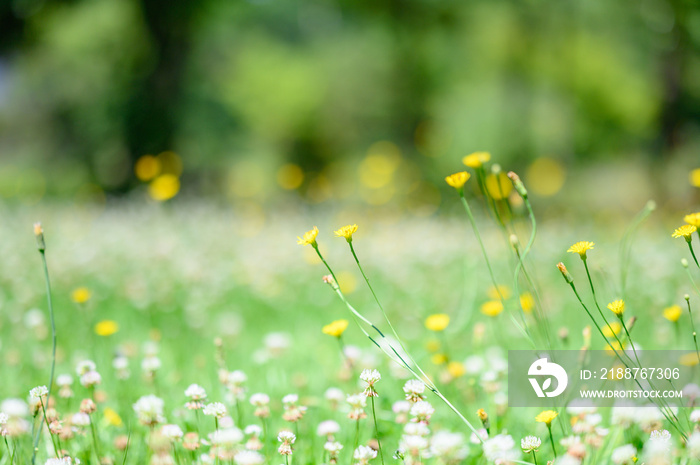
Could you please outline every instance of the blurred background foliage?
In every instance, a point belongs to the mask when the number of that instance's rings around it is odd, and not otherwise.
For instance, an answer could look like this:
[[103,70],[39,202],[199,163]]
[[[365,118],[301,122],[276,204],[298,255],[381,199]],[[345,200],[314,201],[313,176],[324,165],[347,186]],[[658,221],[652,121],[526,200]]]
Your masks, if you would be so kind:
[[160,200],[191,195],[218,198],[250,211],[299,200],[316,204],[341,201],[372,208],[389,206],[425,216],[438,211],[447,188],[443,176],[464,168],[459,160],[472,151],[489,150],[498,164],[521,172],[535,195],[563,204],[582,199],[608,207],[612,198],[626,209],[638,210],[648,198],[690,205],[700,196],[700,104],[700,8],[695,0],[565,0],[554,2],[531,0],[422,0],[300,1],[258,0],[6,0],[0,4],[0,197],[10,204],[33,204],[49,199],[97,203],[123,196]]

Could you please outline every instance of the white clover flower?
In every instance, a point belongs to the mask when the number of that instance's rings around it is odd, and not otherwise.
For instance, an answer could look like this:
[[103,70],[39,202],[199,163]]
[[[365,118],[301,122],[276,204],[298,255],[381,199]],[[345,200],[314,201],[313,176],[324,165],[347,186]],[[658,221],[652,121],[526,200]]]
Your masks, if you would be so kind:
[[510,460],[515,460],[519,457],[519,453],[515,449],[515,443],[513,439],[510,435],[500,434],[485,441],[482,446],[484,454],[487,460],[496,462],[498,460],[506,462]]
[[282,355],[288,348],[291,344],[291,339],[288,334],[284,333],[270,333],[265,336],[264,341],[264,345],[271,356],[276,357]]
[[298,395],[296,394],[287,394],[289,395],[285,395],[282,399],[282,403],[286,405],[292,405],[297,403],[298,401]]
[[683,387],[682,392],[684,400],[687,398],[691,400],[691,402],[695,399],[700,398],[700,386],[694,383],[690,383]]
[[696,431],[691,435],[689,437],[686,445],[688,453],[691,458],[700,459],[700,432]]
[[9,419],[9,416],[3,412],[0,412],[0,425],[6,425]]
[[326,390],[324,395],[326,399],[332,402],[341,402],[345,399],[345,395],[341,389],[335,387],[331,387]]
[[465,360],[463,364],[468,375],[477,375],[483,372],[485,367],[485,361],[483,357],[478,355],[474,355],[469,357]]
[[171,440],[177,440],[183,437],[184,433],[181,428],[177,425],[173,424],[167,424],[163,425],[161,431],[162,435]]
[[259,425],[255,424],[251,424],[246,426],[244,430],[244,434],[248,435],[259,436],[261,435],[263,431],[261,427]]
[[123,356],[116,356],[112,361],[112,367],[116,370],[124,370],[128,369],[129,363],[129,361],[127,357]]
[[37,386],[39,387],[32,388],[30,391],[30,398],[35,399],[40,399],[45,396],[48,395],[48,388],[45,386]]
[[667,430],[655,430],[650,433],[650,441],[657,441],[665,443],[669,443],[671,440],[671,433]]
[[76,367],[76,372],[78,376],[81,376],[90,371],[96,371],[96,364],[91,360],[86,360],[79,362]]
[[238,428],[232,427],[225,427],[227,428],[222,428],[215,431],[209,435],[210,440],[213,445],[222,446],[232,446],[240,443],[243,441],[244,437],[243,433]]
[[351,394],[346,397],[346,402],[354,409],[363,409],[366,405],[366,396],[363,394]]
[[324,445],[324,449],[330,453],[333,454],[337,454],[343,449],[343,445],[341,443],[337,442],[326,442]]
[[332,420],[327,420],[320,423],[317,428],[317,436],[326,436],[335,434],[340,431],[340,425],[336,421]]
[[214,416],[218,418],[221,418],[225,416],[227,412],[226,406],[219,402],[213,402],[206,405],[202,410],[204,415],[210,416]]
[[404,426],[404,434],[409,435],[426,436],[430,434],[430,430],[425,423],[409,423]]
[[381,375],[378,370],[374,369],[364,369],[360,375],[360,379],[366,383],[371,386],[373,385],[381,379]]
[[284,443],[292,444],[295,442],[296,438],[295,434],[290,431],[286,430],[284,430],[279,432],[278,437],[278,441]]
[[411,403],[407,401],[397,401],[392,404],[392,411],[396,414],[404,413],[408,413],[409,412],[411,407]]
[[195,401],[207,399],[207,395],[205,389],[197,384],[191,384],[184,392],[185,396]]
[[230,373],[229,373],[227,381],[231,384],[236,385],[240,385],[244,384],[247,380],[247,376],[243,371],[239,370],[236,370]]
[[429,402],[425,401],[418,401],[412,406],[410,411],[410,415],[414,416],[416,421],[421,422],[428,422],[435,410]]
[[247,450],[242,450],[235,455],[234,460],[237,465],[259,465],[263,464],[265,459],[263,455],[255,451]]
[[415,435],[403,435],[400,439],[399,444],[399,448],[409,454],[415,457],[418,457],[422,455],[422,452],[428,448],[428,441],[426,437]]
[[86,413],[83,412],[79,412],[74,414],[71,416],[71,424],[81,427],[89,426],[90,424],[90,416]]
[[257,393],[250,396],[250,403],[254,406],[259,407],[266,406],[269,404],[270,400],[269,396],[267,394],[261,393]]
[[165,421],[163,414],[164,401],[155,395],[149,395],[140,397],[138,400],[133,406],[139,420],[143,424],[151,426]]
[[464,436],[459,433],[454,433],[446,431],[441,431],[434,434],[430,442],[430,451],[431,455],[441,458],[443,462],[452,463],[458,463],[465,459],[468,454],[468,449],[466,445]]
[[690,421],[696,423],[700,423],[700,409],[696,409],[692,411],[689,416]]
[[421,380],[413,379],[406,382],[403,388],[405,394],[408,401],[415,402],[419,401],[423,399],[423,394],[425,390],[425,385]]
[[29,411],[28,404],[24,400],[15,398],[10,398],[3,401],[0,405],[0,411],[4,412],[10,417],[25,417],[29,415]]
[[61,387],[70,386],[72,385],[74,381],[72,376],[68,374],[62,374],[57,376],[56,381],[57,386]]
[[535,436],[527,436],[521,440],[521,449],[526,453],[530,453],[538,450],[541,445],[541,439]]
[[626,444],[617,448],[612,451],[611,458],[612,462],[617,465],[629,465],[634,463],[634,459],[637,453],[637,451],[634,446],[630,444]]
[[148,374],[152,374],[158,370],[162,367],[162,361],[156,356],[152,355],[144,358],[141,363],[141,367],[142,371]]
[[361,465],[365,465],[371,460],[377,457],[377,451],[367,446],[363,446],[361,445],[354,451],[353,456],[358,462]]
[[101,384],[102,379],[100,374],[96,371],[88,371],[80,376],[80,384],[87,388],[90,388],[96,385]]

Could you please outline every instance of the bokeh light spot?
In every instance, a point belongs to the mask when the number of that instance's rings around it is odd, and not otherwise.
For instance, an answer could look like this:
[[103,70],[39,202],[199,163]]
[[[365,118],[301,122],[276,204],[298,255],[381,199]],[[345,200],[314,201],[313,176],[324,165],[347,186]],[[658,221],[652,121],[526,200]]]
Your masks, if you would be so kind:
[[562,189],[566,179],[566,169],[560,162],[554,159],[545,157],[537,158],[526,170],[527,189],[540,196],[546,197],[554,195]]
[[170,174],[164,174],[155,178],[149,185],[148,191],[151,198],[157,201],[164,201],[173,198],[180,191],[180,182],[176,175]]
[[346,271],[341,271],[336,274],[341,292],[345,294],[351,294],[356,290],[357,286],[357,280],[354,274],[350,272]]
[[291,190],[298,188],[302,183],[304,179],[304,174],[302,169],[298,165],[291,163],[282,166],[278,169],[276,177],[278,185],[284,189]]
[[690,184],[694,186],[700,188],[700,168],[698,168],[691,171],[689,176]]
[[491,197],[497,200],[500,200],[508,197],[513,188],[513,184],[506,174],[501,171],[498,175],[494,174],[487,175],[485,182],[488,193]]
[[144,155],[138,159],[134,167],[135,174],[140,181],[150,181],[161,173],[161,163],[158,158],[151,155]]

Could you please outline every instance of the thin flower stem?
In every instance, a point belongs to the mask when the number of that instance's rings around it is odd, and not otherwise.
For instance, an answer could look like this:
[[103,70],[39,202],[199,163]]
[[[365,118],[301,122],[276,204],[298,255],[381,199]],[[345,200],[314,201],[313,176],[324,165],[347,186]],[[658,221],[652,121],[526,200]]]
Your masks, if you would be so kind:
[[692,333],[696,350],[696,354],[698,358],[699,362],[700,360],[700,350],[698,349],[697,334],[697,333],[695,329],[691,308],[690,301],[689,297],[688,299],[686,299],[691,325]]
[[619,318],[622,326],[633,350],[634,355],[638,365],[642,368],[642,365],[639,359],[638,355],[636,351],[635,345],[628,330],[623,317],[620,313]]
[[[56,357],[56,351],[57,343],[55,321],[51,293],[51,288],[49,274],[46,257],[44,248],[39,250],[41,255],[45,280],[46,293],[52,332],[52,360],[51,364],[50,377],[48,385],[47,404],[49,402],[52,390],[54,377]],[[36,454],[40,437],[41,428],[39,428],[34,439],[34,443],[31,463],[34,465],[36,458]]]
[[610,324],[602,311],[598,302],[596,294],[595,289],[587,263],[587,258],[581,257],[583,262],[586,273],[593,297],[594,302],[597,309],[603,320],[610,331],[613,335],[620,346],[620,350],[624,353],[624,348],[620,340],[617,335],[617,332],[613,330]]
[[54,451],[56,458],[60,458],[59,449],[50,428],[43,399],[40,398],[40,402],[43,415],[43,420],[44,420],[40,426],[39,431],[43,428],[43,424],[46,424],[49,434],[51,438],[53,447],[54,447]]
[[356,420],[356,425],[354,442],[353,449],[351,452],[351,462],[352,460],[352,455],[357,448],[358,448],[359,442],[360,427],[359,426],[360,418],[359,420],[359,416]]
[[648,201],[643,210],[637,214],[633,221],[627,229],[620,243],[620,272],[621,294],[622,298],[625,299],[625,294],[627,277],[627,273],[631,252],[631,243],[634,234],[643,221],[647,219],[656,207],[654,201]]
[[553,437],[552,431],[551,424],[547,424],[548,432],[549,432],[549,436],[555,459],[557,458],[557,454]]
[[495,278],[485,247],[483,243],[480,235],[474,218],[468,203],[464,195],[463,191],[460,191],[460,198],[473,229],[475,235],[479,244],[487,266],[492,283],[498,295],[501,302],[504,302],[504,298],[501,293]]
[[697,267],[700,268],[700,264],[699,264],[693,249],[692,244],[690,241],[687,241],[688,246],[691,254]]
[[97,432],[96,427],[94,423],[92,415],[89,415],[93,445],[95,454],[97,458],[98,463],[102,462],[101,461],[99,447],[99,443],[97,437]]
[[538,465],[538,464],[535,451],[534,450],[532,451],[533,457],[534,465]]
[[[608,341],[598,323],[594,318],[582,300],[572,280],[569,284],[577,298],[577,299],[595,325],[603,339],[613,351],[616,356],[625,367],[630,368],[628,362],[624,360],[615,348]],[[687,439],[686,435],[664,410],[667,407],[661,406],[659,409],[666,419],[681,435],[685,439]],[[640,389],[644,389],[636,378],[634,380]]]
[[14,459],[15,453],[14,446],[11,450],[9,443],[7,439],[7,436],[2,436],[4,437],[4,441],[6,445],[8,451],[8,455],[9,453],[11,457],[10,459],[10,463],[11,465],[14,464]]
[[[363,334],[367,337],[392,360],[402,366],[407,370],[417,379],[421,381],[442,400],[446,403],[451,410],[474,432],[481,443],[484,443],[482,439],[475,428],[440,392],[430,379],[424,372],[419,365],[414,362],[415,366],[420,372],[422,376],[413,369],[403,358],[389,341],[387,341],[384,335],[377,327],[364,317],[349,303],[340,289],[336,281],[332,286],[336,294],[350,311]],[[396,357],[396,360],[389,351],[376,342],[359,323],[358,318],[373,328],[385,341],[393,353]],[[335,281],[335,276],[331,268],[325,260],[316,246],[314,248]]]
[[376,415],[375,404],[374,396],[371,396],[371,400],[373,417],[374,421],[375,429],[375,434],[377,438],[378,446],[379,451],[382,464],[383,465],[384,465],[384,460],[383,453],[381,445],[381,441],[379,431]]

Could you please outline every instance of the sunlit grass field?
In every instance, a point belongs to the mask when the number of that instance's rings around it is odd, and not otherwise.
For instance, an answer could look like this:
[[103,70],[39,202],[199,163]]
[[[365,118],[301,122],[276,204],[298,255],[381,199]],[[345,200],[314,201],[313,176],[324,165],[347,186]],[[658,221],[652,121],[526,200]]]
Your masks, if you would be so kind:
[[[139,206],[126,203],[103,209],[80,209],[58,205],[45,209],[38,218],[10,209],[3,213],[0,278],[0,380],[0,426],[4,434],[0,463],[221,464],[423,463],[654,464],[691,464],[700,459],[698,385],[684,386],[689,395],[673,407],[672,423],[659,408],[562,409],[546,422],[537,408],[507,407],[507,351],[513,348],[604,349],[608,347],[555,265],[562,261],[587,306],[595,308],[580,255],[566,252],[577,241],[594,241],[596,246],[584,252],[600,304],[611,322],[616,316],[604,306],[624,298],[624,319],[637,349],[695,349],[686,293],[698,325],[698,293],[693,283],[700,275],[684,239],[670,236],[683,222],[683,213],[646,209],[598,229],[594,212],[575,221],[553,217],[539,222],[533,247],[526,249],[533,225],[516,189],[505,196],[464,193],[474,220],[473,224],[460,205],[461,187],[457,181],[453,206],[430,218],[392,217],[320,211],[279,211],[260,220],[200,202]],[[51,385],[52,332],[42,260],[32,223],[42,220],[57,341],[54,376],[50,397],[31,388]],[[357,223],[357,232],[344,231],[373,289],[368,286],[343,235],[332,232]],[[373,296],[372,289],[401,340],[395,336]],[[316,246],[335,274],[333,279],[315,252]],[[316,224],[319,236],[303,236]],[[405,387],[417,373],[422,382]],[[362,316],[358,320],[343,299]]]

